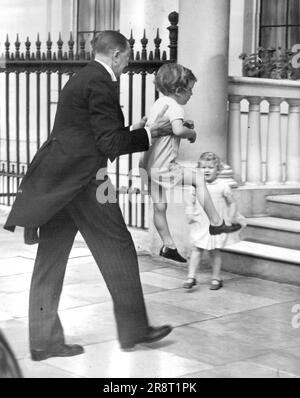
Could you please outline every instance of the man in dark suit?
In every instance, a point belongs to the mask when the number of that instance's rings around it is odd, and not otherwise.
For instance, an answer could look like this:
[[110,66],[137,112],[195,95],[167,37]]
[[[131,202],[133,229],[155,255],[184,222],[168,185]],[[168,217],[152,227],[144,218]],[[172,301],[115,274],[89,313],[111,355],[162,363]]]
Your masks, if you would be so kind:
[[169,334],[172,329],[169,325],[158,327],[151,327],[148,322],[140,279],[136,252],[131,236],[126,227],[119,207],[115,201],[102,203],[96,199],[98,186],[105,181],[96,179],[97,170],[106,168],[108,158],[112,161],[119,155],[148,150],[152,137],[171,134],[171,126],[164,120],[162,111],[151,128],[144,128],[144,119],[132,128],[124,127],[124,119],[119,103],[117,87],[117,80],[128,63],[130,52],[129,43],[122,34],[112,31],[104,31],[98,35],[94,42],[95,59],[71,78],[62,91],[59,100],[53,129],[49,138],[35,155],[19,188],[17,196],[4,228],[13,231],[16,226],[24,226],[26,232],[39,228],[38,249],[30,289],[29,316],[29,332],[31,356],[33,360],[41,360],[54,356],[69,356],[81,354],[84,348],[78,344],[70,345],[65,343],[63,330],[58,313],[58,307],[68,258],[76,233],[80,231],[93,255],[106,283],[112,297],[120,345],[124,349],[132,348],[139,343],[157,341]]

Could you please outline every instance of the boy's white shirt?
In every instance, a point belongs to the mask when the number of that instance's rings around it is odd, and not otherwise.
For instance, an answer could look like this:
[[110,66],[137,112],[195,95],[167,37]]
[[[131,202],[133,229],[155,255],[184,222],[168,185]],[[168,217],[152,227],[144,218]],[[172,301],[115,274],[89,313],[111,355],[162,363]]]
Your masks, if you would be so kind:
[[158,114],[164,106],[164,105],[168,105],[168,108],[165,114],[165,117],[167,117],[171,123],[175,120],[180,119],[184,120],[184,117],[185,113],[183,107],[179,104],[172,98],[167,96],[162,95],[162,96],[158,98],[154,104],[152,106],[149,112],[147,123],[147,125],[151,125],[155,120]]

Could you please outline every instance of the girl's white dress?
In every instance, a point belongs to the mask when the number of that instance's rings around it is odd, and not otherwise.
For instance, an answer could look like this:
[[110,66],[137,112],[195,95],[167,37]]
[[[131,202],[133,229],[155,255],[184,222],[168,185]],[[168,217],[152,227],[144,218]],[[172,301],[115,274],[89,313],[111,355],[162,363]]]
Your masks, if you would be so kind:
[[[227,234],[223,233],[223,234],[213,236],[209,234],[209,228],[210,222],[206,214],[196,198],[195,188],[192,188],[191,192],[186,197],[186,213],[190,221],[190,240],[192,245],[196,247],[208,250],[212,250],[218,248],[222,248],[226,246],[240,241],[239,231]],[[230,225],[233,223],[240,223],[244,228],[246,225],[246,219],[237,211],[233,219],[230,219],[229,206],[229,201],[232,196],[232,191],[229,185],[218,177],[216,180],[210,183],[207,183],[207,187],[217,211],[224,220],[226,225]]]

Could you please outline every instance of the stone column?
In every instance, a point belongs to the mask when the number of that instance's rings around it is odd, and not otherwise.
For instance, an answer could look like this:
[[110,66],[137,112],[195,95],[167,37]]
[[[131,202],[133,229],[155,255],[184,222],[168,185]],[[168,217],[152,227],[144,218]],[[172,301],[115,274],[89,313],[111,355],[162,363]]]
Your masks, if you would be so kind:
[[230,13],[230,0],[180,0],[179,7],[178,62],[191,69],[194,73],[198,80],[194,88],[194,93],[190,101],[186,106],[186,111],[189,117],[195,121],[195,127],[198,133],[196,144],[181,141],[181,149],[180,160],[187,161],[196,160],[202,151],[214,151],[225,161],[227,161],[227,112],[228,72],[229,19]]

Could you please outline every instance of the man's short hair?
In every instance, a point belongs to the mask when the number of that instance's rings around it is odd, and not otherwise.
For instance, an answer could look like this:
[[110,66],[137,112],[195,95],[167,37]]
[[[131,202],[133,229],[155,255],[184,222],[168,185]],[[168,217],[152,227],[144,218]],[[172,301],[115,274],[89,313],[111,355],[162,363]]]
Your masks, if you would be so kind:
[[92,45],[94,54],[100,53],[101,54],[108,55],[111,50],[119,49],[122,53],[123,52],[128,48],[128,41],[125,36],[120,33],[116,31],[108,30],[99,33],[94,39]]

